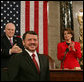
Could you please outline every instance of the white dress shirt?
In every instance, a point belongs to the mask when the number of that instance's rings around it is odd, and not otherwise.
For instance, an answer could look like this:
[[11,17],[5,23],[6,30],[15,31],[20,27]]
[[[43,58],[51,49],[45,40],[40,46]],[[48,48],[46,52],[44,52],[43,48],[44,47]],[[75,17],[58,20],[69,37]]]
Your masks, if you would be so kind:
[[[11,37],[11,41],[13,44],[13,37]],[[10,39],[7,35],[7,37],[10,42]]]
[[25,49],[33,60],[32,55],[33,54],[35,54],[35,58],[38,64],[40,70],[40,65],[38,55],[36,51],[33,53],[26,49]]

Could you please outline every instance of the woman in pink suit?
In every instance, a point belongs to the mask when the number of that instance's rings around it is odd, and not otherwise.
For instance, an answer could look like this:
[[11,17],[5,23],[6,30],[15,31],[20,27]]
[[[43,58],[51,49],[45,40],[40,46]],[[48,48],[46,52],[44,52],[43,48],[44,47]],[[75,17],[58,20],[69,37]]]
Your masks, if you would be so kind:
[[57,57],[59,61],[60,59],[61,63],[61,69],[81,69],[79,63],[78,59],[80,59],[82,57],[80,44],[81,43],[72,41],[73,33],[73,31],[69,28],[65,28],[67,29],[64,29],[63,33],[65,41],[60,43],[58,43],[57,50]]

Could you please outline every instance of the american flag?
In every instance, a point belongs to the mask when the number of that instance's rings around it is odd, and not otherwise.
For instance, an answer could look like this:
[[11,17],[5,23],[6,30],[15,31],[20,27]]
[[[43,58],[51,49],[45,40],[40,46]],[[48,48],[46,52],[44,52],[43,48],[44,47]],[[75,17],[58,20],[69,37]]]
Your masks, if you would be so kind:
[[37,51],[37,52],[48,55],[48,27],[47,22],[48,24],[48,20],[47,13],[48,15],[47,11],[48,7],[47,9],[47,1],[1,1],[1,34],[5,33],[4,32],[5,25],[9,22],[11,22],[15,24],[16,28],[16,30],[15,35],[17,36],[21,36],[21,38],[24,32],[25,34],[25,32],[30,30],[34,31],[38,34],[39,38],[39,45]]
[[19,29],[20,25],[20,2],[18,1],[1,1],[1,34],[3,34],[5,26],[8,22],[13,22],[16,26],[16,33],[15,34],[19,36],[20,34],[20,27]]

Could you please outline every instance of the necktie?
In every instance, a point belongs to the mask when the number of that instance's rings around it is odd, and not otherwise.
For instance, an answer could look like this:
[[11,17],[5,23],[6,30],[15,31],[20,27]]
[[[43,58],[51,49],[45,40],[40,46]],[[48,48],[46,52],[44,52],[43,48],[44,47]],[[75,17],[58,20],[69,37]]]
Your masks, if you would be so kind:
[[13,43],[10,37],[10,42],[13,47]]
[[35,58],[35,54],[32,54],[33,60],[34,63],[37,69],[38,73],[40,72],[38,64]]

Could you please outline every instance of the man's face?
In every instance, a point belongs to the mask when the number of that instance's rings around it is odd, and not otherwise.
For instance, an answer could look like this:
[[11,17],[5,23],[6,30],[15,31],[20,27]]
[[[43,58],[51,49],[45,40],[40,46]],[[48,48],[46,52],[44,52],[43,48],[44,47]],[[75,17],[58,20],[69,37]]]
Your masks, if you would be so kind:
[[34,52],[36,49],[38,45],[38,39],[37,35],[29,34],[27,34],[25,38],[25,40],[23,40],[23,44],[27,50],[28,50],[32,52]]
[[15,25],[11,23],[10,23],[6,25],[5,31],[6,35],[10,38],[14,36],[15,30]]

